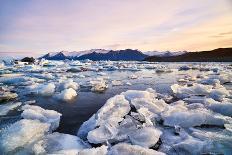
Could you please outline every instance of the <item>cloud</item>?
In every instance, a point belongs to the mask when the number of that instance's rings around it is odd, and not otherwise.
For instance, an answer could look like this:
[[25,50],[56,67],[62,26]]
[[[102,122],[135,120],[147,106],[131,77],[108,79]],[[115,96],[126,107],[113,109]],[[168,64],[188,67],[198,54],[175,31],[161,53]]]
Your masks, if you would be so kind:
[[62,0],[53,0],[49,1],[45,0],[35,1],[24,0],[20,1],[10,1],[4,0],[0,2],[0,44],[5,46],[0,46],[0,51],[14,51],[20,53],[24,52],[33,53],[36,55],[50,51],[68,50],[73,51],[83,50],[95,48],[110,48],[114,49],[127,48],[146,50],[190,50],[211,49],[217,47],[231,46],[230,41],[222,42],[231,38],[232,14],[229,0],[215,0],[212,4],[212,0],[202,0],[201,2],[193,0],[174,0],[170,1],[148,0],[119,0],[115,1],[103,0],[94,0],[90,1],[82,0],[72,0],[68,1]]

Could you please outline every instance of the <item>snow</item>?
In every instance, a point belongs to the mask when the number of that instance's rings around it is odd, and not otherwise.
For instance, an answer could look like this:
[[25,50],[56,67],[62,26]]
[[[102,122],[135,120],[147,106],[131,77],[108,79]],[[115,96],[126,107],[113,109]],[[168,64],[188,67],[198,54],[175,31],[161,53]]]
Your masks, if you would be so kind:
[[0,140],[0,144],[3,150],[3,152],[10,152],[22,148],[20,147],[25,147],[30,144],[34,142],[42,137],[49,131],[49,127],[50,125],[46,123],[43,123],[37,120],[31,120],[23,119],[19,121],[18,121],[6,128],[2,130],[1,129],[0,135],[1,133]]
[[50,124],[50,129],[53,130],[57,129],[59,125],[61,114],[53,110],[46,110],[38,106],[32,105],[26,105],[22,107],[23,111],[21,115],[24,119],[38,120],[42,122]]
[[77,92],[72,88],[70,88],[63,90],[59,95],[58,93],[57,98],[62,100],[67,101],[71,100],[77,96]]

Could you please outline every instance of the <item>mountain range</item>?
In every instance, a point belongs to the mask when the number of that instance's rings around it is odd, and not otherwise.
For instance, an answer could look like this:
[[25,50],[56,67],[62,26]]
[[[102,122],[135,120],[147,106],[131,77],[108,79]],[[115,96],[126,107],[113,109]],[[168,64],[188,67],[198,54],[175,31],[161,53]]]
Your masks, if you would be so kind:
[[208,51],[190,52],[185,53],[180,55],[164,57],[153,56],[147,57],[146,56],[145,61],[160,62],[232,62],[232,48],[220,48],[216,49]]
[[142,52],[138,50],[129,49],[121,50],[114,50],[96,49],[93,49],[89,50],[76,52],[76,51],[71,52],[65,51],[49,53],[39,58],[42,58],[50,60],[63,60],[67,59],[72,60],[80,60],[89,59],[94,61],[103,60],[108,60],[117,61],[121,60],[128,61],[140,61],[150,56],[165,57],[181,55],[186,53],[186,51],[176,52],[172,52],[168,51],[162,52],[154,51]]
[[42,58],[50,60],[63,60],[67,59],[72,60],[80,60],[89,59],[94,61],[105,60],[117,61],[121,60],[126,61],[139,61],[146,60],[144,61],[165,62],[205,62],[209,61],[214,62],[212,61],[218,62],[222,61],[231,62],[232,60],[232,48],[220,48],[208,51],[186,52],[188,51],[173,52],[167,51],[163,52],[153,51],[142,52],[138,50],[129,49],[121,50],[112,50],[98,49],[94,49],[83,51],[76,52],[76,51],[71,52],[65,51],[49,53],[39,58]]

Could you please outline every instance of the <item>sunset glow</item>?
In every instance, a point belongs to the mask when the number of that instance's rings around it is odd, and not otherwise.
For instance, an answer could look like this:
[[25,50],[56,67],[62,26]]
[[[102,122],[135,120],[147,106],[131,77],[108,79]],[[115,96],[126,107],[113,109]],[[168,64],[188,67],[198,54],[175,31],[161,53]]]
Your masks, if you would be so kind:
[[157,0],[119,0],[115,1],[107,0],[49,0],[40,0],[36,1],[28,0],[1,0],[0,5],[0,55],[27,55],[38,56],[48,52],[65,50],[72,51],[80,51],[94,48],[115,49],[123,49],[127,48],[138,49],[144,51],[151,51],[155,50],[160,51],[170,50],[172,51],[187,50],[191,51],[206,50],[222,47],[232,47],[232,4],[231,0],[204,0],[200,1],[192,0],[165,0],[161,1]]

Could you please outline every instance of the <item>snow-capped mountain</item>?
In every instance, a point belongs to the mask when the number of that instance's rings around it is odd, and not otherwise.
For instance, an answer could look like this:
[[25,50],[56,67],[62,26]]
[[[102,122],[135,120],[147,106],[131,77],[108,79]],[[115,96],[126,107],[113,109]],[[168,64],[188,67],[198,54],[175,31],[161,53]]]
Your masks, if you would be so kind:
[[86,59],[95,60],[116,60],[114,61],[121,60],[143,60],[147,57],[150,56],[165,57],[169,57],[181,55],[187,53],[186,51],[174,52],[167,51],[163,52],[154,51],[142,52],[138,50],[127,49],[123,50],[115,50],[95,49],[90,49],[92,50],[78,51],[69,52],[67,51],[55,52],[49,53],[41,57],[42,58],[48,59],[51,60],[62,60],[66,59],[75,60],[82,60]]
[[169,57],[181,55],[187,53],[187,51],[172,52],[168,51],[161,52],[157,51],[148,51],[143,53],[145,53],[145,54],[150,56],[165,57]]
[[84,51],[75,52],[77,51],[69,52],[65,51],[49,53],[41,57],[49,60],[62,60],[66,59],[75,60],[82,60],[86,59],[95,60],[115,60],[113,61],[122,60],[144,60],[148,55],[145,54],[138,50],[127,49],[123,50],[119,50],[113,51],[114,50],[96,49],[93,49]]

